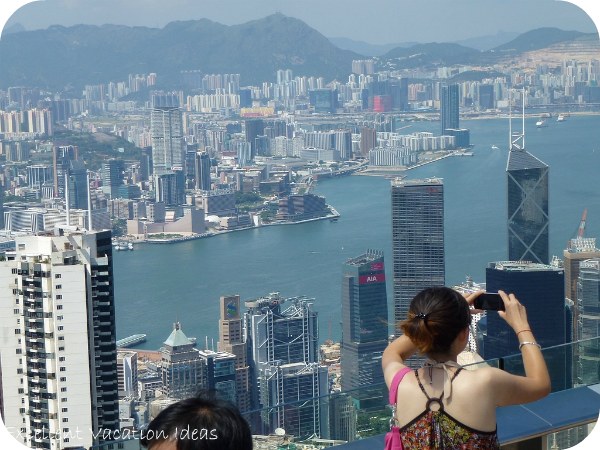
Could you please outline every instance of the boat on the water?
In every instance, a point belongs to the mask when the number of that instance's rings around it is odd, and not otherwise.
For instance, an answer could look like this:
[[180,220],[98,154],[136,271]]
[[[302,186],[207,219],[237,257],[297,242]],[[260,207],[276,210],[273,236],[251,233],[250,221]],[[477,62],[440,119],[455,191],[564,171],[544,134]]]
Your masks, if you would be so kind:
[[126,347],[130,347],[136,344],[141,343],[146,341],[147,334],[136,334],[131,336],[121,339],[116,342],[116,346],[121,348]]
[[557,118],[557,122],[562,122],[566,120],[566,116],[563,114],[559,114]]
[[499,147],[495,145],[493,145],[492,144],[491,149],[495,150],[499,149]]
[[547,125],[545,120],[543,119],[541,119],[536,122],[536,127],[539,128],[546,127]]

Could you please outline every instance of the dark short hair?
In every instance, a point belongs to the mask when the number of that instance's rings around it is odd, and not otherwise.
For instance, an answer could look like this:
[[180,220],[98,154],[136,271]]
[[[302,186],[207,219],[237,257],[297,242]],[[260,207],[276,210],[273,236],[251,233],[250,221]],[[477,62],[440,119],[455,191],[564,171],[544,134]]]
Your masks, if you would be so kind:
[[424,289],[415,296],[410,305],[407,318],[401,323],[400,327],[406,336],[408,336],[422,354],[445,353],[449,351],[451,345],[461,331],[471,323],[471,316],[468,303],[462,295],[453,289],[441,286]]
[[151,449],[153,445],[173,439],[178,450],[251,450],[253,445],[251,432],[248,424],[239,411],[233,404],[212,394],[203,394],[196,397],[179,401],[169,406],[159,413],[157,417],[152,420],[147,428],[140,433],[140,441],[143,446]]

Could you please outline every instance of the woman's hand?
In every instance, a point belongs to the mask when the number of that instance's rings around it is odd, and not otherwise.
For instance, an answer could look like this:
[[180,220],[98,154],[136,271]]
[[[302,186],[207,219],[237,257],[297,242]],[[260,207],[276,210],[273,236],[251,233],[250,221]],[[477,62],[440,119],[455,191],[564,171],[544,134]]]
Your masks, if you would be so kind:
[[484,311],[485,310],[475,309],[474,306],[474,300],[486,291],[480,290],[473,293],[466,295],[466,296],[463,294],[470,308],[470,312],[473,316],[473,314],[483,313]]
[[512,293],[508,295],[502,291],[498,291],[499,294],[504,301],[505,311],[498,311],[500,317],[504,319],[512,329],[516,332],[530,328],[529,327],[527,316],[526,309]]

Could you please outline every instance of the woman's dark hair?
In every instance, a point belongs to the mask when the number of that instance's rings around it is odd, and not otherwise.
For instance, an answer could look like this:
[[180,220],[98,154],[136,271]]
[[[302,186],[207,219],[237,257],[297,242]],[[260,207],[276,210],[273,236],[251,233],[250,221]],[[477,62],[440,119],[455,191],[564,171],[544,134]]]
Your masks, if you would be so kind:
[[160,412],[158,416],[151,421],[148,427],[140,433],[140,441],[143,446],[151,449],[156,444],[169,440],[176,442],[176,450],[251,450],[253,445],[251,432],[248,424],[234,405],[223,399],[218,398],[213,394],[204,394],[197,397],[187,399],[174,403]]
[[402,322],[400,327],[406,336],[408,336],[422,354],[445,353],[449,351],[451,345],[462,330],[470,324],[471,318],[468,304],[464,297],[455,290],[445,287],[431,287],[423,290],[414,297],[409,308],[407,319]]

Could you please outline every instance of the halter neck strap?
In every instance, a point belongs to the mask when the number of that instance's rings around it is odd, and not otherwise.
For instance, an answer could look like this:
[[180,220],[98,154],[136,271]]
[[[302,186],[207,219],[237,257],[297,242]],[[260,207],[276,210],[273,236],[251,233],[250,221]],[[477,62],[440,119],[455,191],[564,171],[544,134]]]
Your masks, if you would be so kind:
[[[462,368],[457,362],[453,361],[438,362],[430,359],[427,359],[424,363],[423,368],[438,368],[443,370],[444,374],[444,379],[443,392],[440,398],[445,398],[450,401],[452,393],[452,382],[454,379],[462,369]],[[458,369],[454,372],[452,372],[451,368]]]

